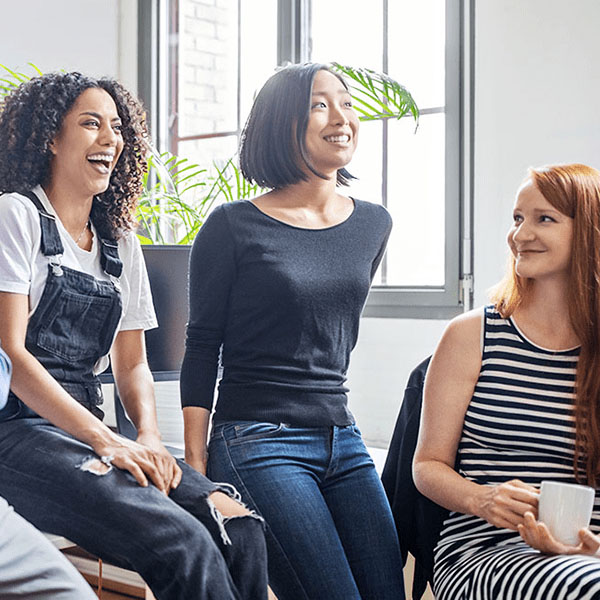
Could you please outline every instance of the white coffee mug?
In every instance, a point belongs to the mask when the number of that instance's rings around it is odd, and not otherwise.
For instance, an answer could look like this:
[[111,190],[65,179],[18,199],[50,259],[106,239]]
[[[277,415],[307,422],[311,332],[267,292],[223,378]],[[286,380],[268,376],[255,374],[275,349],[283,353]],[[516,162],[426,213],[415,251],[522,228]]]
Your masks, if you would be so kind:
[[546,524],[552,535],[559,541],[565,544],[576,546],[580,543],[579,530],[589,525],[594,504],[595,490],[588,486],[550,481],[542,481],[540,491],[538,510],[538,520]]

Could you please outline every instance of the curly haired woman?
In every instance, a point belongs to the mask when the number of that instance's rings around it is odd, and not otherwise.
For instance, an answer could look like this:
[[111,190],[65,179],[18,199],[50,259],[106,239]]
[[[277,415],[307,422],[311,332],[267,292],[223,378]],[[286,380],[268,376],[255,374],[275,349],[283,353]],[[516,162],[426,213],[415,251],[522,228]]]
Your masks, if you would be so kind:
[[[267,598],[265,545],[262,522],[202,475],[174,459],[162,445],[156,419],[151,375],[145,359],[144,330],[156,326],[148,280],[131,219],[146,167],[144,147],[146,132],[142,107],[119,83],[108,79],[95,79],[76,73],[62,73],[33,78],[9,95],[0,109],[0,339],[14,366],[9,402],[0,413],[0,494],[38,528],[67,537],[101,558],[138,570],[158,599],[229,598]],[[107,367],[109,354],[118,391],[139,433],[135,442],[115,434],[102,421],[102,395],[98,374]]]

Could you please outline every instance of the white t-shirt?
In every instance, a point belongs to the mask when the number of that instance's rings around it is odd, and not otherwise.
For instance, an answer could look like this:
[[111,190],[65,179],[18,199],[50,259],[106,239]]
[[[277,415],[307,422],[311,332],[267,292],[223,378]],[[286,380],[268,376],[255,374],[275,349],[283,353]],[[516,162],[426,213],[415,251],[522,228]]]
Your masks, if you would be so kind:
[[[33,314],[37,307],[45,286],[49,259],[41,253],[41,232],[39,212],[30,199],[18,193],[0,194],[0,291],[29,295],[29,317]],[[117,331],[141,329],[148,330],[157,326],[148,277],[139,241],[134,233],[128,233],[118,241],[119,256],[123,263],[123,270],[120,281],[123,310]],[[34,191],[47,211],[56,216],[56,223],[64,249],[61,264],[75,270],[87,273],[101,280],[111,280],[100,265],[100,245],[96,229],[92,226],[93,239],[91,251],[79,247],[65,229],[40,185]],[[95,373],[103,372],[108,365],[108,356],[99,359],[94,368]]]

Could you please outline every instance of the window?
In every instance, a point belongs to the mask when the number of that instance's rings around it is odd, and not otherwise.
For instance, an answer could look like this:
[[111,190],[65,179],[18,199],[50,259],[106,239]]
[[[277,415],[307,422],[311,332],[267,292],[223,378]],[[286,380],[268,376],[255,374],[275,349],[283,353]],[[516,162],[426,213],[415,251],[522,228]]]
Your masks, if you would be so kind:
[[387,72],[410,90],[422,111],[417,132],[412,118],[362,123],[359,148],[349,170],[358,177],[348,192],[359,198],[382,203],[391,213],[395,224],[388,248],[367,305],[365,316],[402,317],[448,317],[461,311],[469,290],[460,281],[470,281],[469,208],[470,182],[468,175],[468,118],[469,82],[466,55],[469,49],[467,3],[462,0],[375,0],[367,5],[359,0],[156,0],[156,20],[163,31],[158,63],[166,55],[164,85],[169,91],[158,110],[163,132],[161,147],[208,167],[214,160],[223,161],[233,155],[254,94],[277,64],[302,61],[335,62]]

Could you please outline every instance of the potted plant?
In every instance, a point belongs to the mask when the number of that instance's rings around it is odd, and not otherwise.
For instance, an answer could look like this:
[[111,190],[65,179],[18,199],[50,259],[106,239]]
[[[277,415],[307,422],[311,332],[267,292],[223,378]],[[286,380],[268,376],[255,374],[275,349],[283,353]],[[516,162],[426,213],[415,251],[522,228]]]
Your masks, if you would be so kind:
[[[148,359],[157,380],[177,377],[184,350],[185,325],[187,321],[187,276],[190,245],[212,208],[218,203],[255,197],[262,192],[260,188],[245,181],[232,158],[223,165],[214,165],[211,171],[180,157],[160,152],[148,145],[148,171],[145,177],[145,190],[138,203],[137,218],[140,224],[138,235],[141,241],[151,284],[160,328],[147,332]],[[392,118],[398,119],[410,114],[418,124],[418,108],[409,91],[387,75],[370,70],[332,63],[332,68],[343,75],[348,83],[355,108],[362,122]],[[0,79],[0,98],[31,76],[10,69],[0,64],[5,73]],[[42,73],[35,65],[29,63],[36,75]]]

